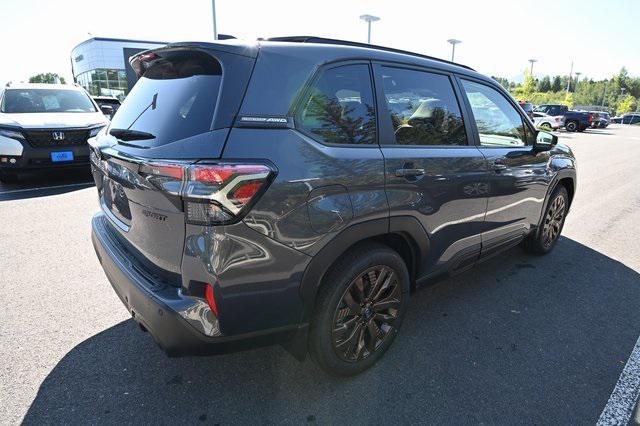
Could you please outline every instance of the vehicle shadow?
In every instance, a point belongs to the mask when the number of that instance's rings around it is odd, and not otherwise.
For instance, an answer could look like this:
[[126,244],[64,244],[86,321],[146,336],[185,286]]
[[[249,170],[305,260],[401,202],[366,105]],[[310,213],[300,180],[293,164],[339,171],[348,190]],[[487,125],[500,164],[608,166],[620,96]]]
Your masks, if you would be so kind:
[[353,423],[415,422],[424,423],[594,423],[608,399],[640,330],[640,274],[627,266],[571,239],[561,238],[552,256],[532,257],[515,248],[465,274],[438,282],[414,293],[402,331],[391,350],[378,365],[358,377],[347,379],[329,377],[308,360],[300,364],[278,346],[207,358],[167,358],[131,320],[124,321],[80,343],[67,354],[46,377],[24,419],[25,424],[60,423],[192,423],[202,421],[217,423]]
[[88,167],[52,170],[45,170],[31,171],[20,175],[20,180],[16,183],[0,183],[0,201],[23,199],[54,195],[66,193],[89,187],[93,185],[93,181],[89,165]]

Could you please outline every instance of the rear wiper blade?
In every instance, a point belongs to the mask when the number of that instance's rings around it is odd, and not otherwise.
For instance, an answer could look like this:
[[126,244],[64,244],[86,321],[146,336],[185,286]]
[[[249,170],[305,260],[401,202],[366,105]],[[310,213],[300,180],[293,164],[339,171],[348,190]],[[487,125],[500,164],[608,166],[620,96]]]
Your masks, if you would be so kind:
[[128,129],[120,129],[116,128],[114,129],[110,129],[109,133],[113,136],[121,140],[125,141],[154,139],[155,135],[146,132]]

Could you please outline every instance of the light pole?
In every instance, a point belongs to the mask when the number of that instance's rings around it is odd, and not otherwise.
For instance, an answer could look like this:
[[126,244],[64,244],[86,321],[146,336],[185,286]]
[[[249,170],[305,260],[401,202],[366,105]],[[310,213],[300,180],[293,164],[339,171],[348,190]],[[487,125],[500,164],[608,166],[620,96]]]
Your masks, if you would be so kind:
[[578,82],[579,84],[579,78],[581,74],[581,72],[575,72],[576,78],[576,80],[574,88],[574,93],[577,92]]
[[218,36],[217,29],[216,17],[216,13],[215,0],[212,0],[212,9],[213,29],[213,39],[216,40],[217,40]]
[[380,20],[380,18],[372,15],[365,14],[360,16],[360,20],[361,19],[368,23],[367,43],[371,45],[371,22],[375,22]]
[[566,89],[566,93],[568,94],[570,90],[570,85],[572,77],[573,71],[573,61],[572,61],[568,80]]
[[537,62],[537,59],[529,59],[528,62],[530,62],[530,74],[533,78],[533,67],[535,62]]
[[455,45],[461,43],[461,41],[456,39],[449,39],[446,41],[452,45],[451,62],[455,61],[454,60],[455,54]]

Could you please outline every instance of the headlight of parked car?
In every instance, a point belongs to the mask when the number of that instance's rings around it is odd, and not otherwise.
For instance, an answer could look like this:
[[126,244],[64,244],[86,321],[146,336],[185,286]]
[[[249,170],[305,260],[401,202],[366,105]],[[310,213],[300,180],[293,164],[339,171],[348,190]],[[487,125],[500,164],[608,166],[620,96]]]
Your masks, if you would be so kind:
[[106,127],[105,125],[101,125],[103,126],[96,127],[91,129],[89,135],[90,138],[94,137],[98,135],[100,131]]
[[0,128],[0,136],[2,136],[18,140],[25,140],[24,135],[19,131],[8,129],[6,129]]

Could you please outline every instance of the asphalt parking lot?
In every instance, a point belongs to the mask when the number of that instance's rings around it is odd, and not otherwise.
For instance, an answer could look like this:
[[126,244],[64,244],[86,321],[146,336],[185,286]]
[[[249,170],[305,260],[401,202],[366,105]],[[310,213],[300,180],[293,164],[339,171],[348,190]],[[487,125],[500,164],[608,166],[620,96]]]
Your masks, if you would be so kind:
[[0,290],[3,294],[0,327],[0,423],[220,423],[405,423],[594,424],[603,412],[640,334],[640,126],[615,126],[573,134],[561,133],[561,141],[571,146],[578,159],[578,191],[562,237],[551,256],[533,258],[517,247],[465,274],[437,282],[414,293],[401,334],[382,362],[361,376],[346,380],[328,377],[309,360],[300,364],[279,346],[208,358],[168,359],[134,323],[107,282],[90,243],[90,217],[99,209],[88,172],[58,173],[36,176],[19,185],[0,185]]

